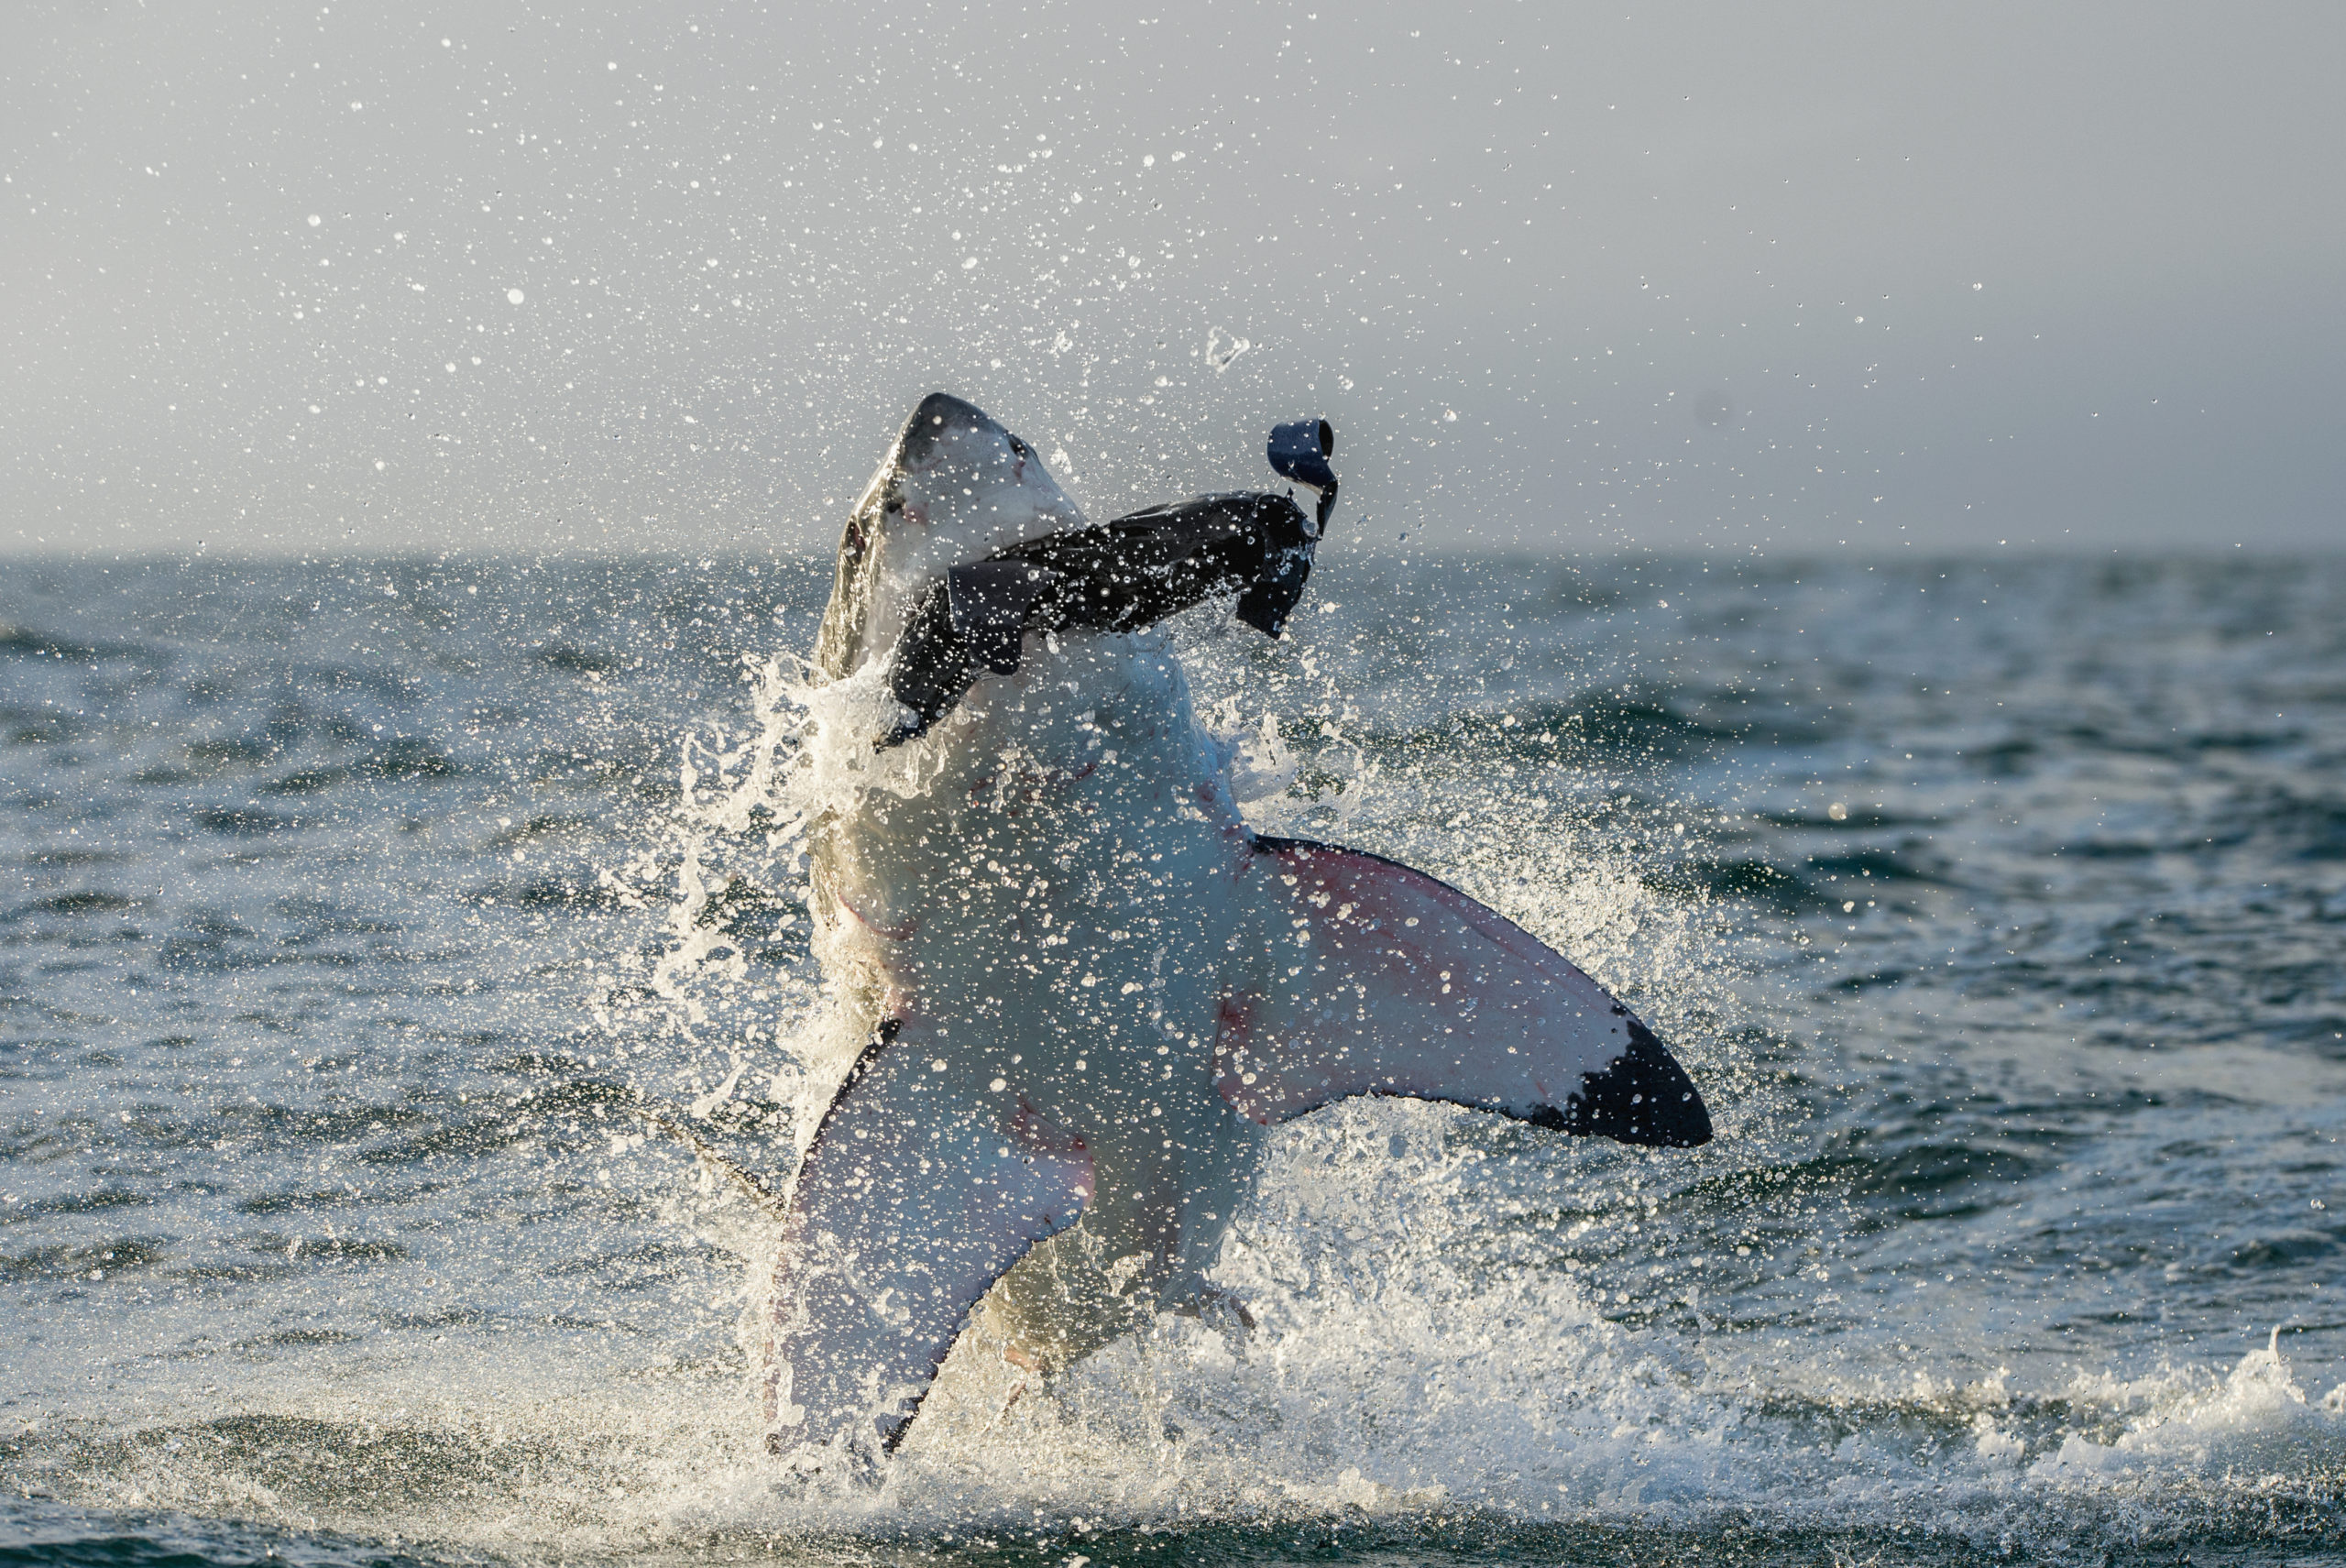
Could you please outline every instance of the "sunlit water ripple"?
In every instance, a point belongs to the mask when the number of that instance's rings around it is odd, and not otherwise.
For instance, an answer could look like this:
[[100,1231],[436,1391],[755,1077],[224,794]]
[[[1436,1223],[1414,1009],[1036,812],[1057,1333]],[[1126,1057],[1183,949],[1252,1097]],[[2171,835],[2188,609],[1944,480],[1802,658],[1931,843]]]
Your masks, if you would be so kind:
[[1260,821],[1397,855],[1462,883],[1577,955],[1661,1024],[1703,1082],[1723,1135],[1699,1153],[1626,1151],[1408,1102],[1343,1105],[1287,1128],[1220,1269],[1260,1322],[1246,1338],[1173,1317],[1003,1412],[1006,1372],[965,1345],[883,1494],[842,1499],[788,1492],[760,1453],[740,1324],[768,1232],[759,1212],[641,1116],[664,1106],[735,1159],[778,1180],[821,991],[808,968],[787,801],[745,795],[758,741],[788,739],[787,655],[808,645],[828,564],[775,559],[15,565],[1,581],[0,1270],[13,1322],[0,1427],[0,1558],[52,1562],[701,1559],[1220,1561],[2317,1561],[2340,1549],[2346,1421],[2338,1143],[2346,1104],[2346,564],[2338,561],[1535,562],[1417,557],[1324,563],[1296,636],[1270,645],[1203,612],[1180,627],[1202,713],[1244,743]]

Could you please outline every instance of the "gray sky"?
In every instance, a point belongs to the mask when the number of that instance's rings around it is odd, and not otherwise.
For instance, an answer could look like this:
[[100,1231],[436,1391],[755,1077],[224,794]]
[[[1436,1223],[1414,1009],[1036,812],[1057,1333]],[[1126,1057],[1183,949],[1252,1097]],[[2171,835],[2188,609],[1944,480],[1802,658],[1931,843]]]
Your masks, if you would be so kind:
[[2346,9],[2336,5],[1578,8],[1522,5],[12,5],[0,18],[0,549],[822,548],[911,400],[936,386],[972,398],[1066,465],[1071,492],[1098,516],[1189,490],[1267,483],[1260,436],[1271,420],[1323,411],[1339,429],[1340,538],[1412,536],[1563,550],[2299,544],[2338,541],[2346,480],[2346,217],[2335,165],[2346,139]]

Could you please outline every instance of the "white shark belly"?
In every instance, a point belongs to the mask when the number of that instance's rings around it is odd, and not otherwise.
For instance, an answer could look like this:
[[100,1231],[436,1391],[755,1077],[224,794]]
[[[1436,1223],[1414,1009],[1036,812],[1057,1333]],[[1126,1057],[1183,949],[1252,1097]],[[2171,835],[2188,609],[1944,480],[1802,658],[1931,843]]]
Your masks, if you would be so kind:
[[[1215,1091],[1218,1023],[1230,1000],[1257,985],[1259,893],[1243,874],[1252,840],[1226,793],[1220,756],[1198,727],[1181,669],[1162,635],[1072,636],[1033,649],[1016,675],[981,680],[951,720],[906,751],[926,786],[909,796],[876,792],[865,817],[850,826],[855,862],[838,888],[858,954],[880,977],[890,1022],[926,1041],[941,1090],[1083,1134],[1102,1179],[1069,1245],[1131,1284],[1181,1295],[1211,1264],[1231,1212],[1252,1177],[1261,1131]],[[1034,1321],[1051,1309],[1029,1270],[996,1297],[1014,1332],[1059,1341],[1076,1354],[1101,1336]]]

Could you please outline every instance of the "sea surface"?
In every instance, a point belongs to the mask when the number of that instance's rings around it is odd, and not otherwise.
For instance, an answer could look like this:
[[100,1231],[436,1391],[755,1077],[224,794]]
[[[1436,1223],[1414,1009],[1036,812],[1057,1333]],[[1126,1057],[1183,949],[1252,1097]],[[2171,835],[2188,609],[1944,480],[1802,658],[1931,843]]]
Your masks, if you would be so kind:
[[13,560],[0,582],[0,1563],[951,1562],[1108,1568],[1197,1563],[2332,1563],[2346,1546],[2346,559],[1515,559],[1331,547],[1293,636],[1272,644],[1208,606],[1176,629],[1204,720],[1231,740],[1257,823],[1395,855],[1465,886],[1570,952],[1651,1018],[1704,1086],[1720,1136],[1702,1151],[1634,1151],[1413,1102],[1350,1102],[1285,1127],[1217,1276],[1253,1311],[1254,1331],[1170,1317],[1011,1404],[1003,1368],[964,1347],[880,1492],[794,1490],[761,1453],[744,1328],[773,1230],[747,1179],[785,1180],[828,993],[810,966],[790,783],[800,676],[829,564],[776,557]]

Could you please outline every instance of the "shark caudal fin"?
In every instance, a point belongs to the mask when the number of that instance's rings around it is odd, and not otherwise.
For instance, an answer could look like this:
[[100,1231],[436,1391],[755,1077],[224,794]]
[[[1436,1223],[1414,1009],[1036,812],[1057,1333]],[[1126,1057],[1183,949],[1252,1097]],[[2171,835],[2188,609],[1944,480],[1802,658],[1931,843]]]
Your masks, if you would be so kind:
[[1241,1113],[1267,1124],[1351,1095],[1385,1094],[1452,1102],[1564,1131],[1643,1145],[1684,1147],[1710,1141],[1710,1116],[1691,1078],[1645,1025],[1571,962],[1504,916],[1438,880],[1384,858],[1305,840],[1257,837],[1247,874],[1261,879],[1294,944],[1266,994],[1235,999],[1223,1014],[1216,1069],[1222,1095]]

